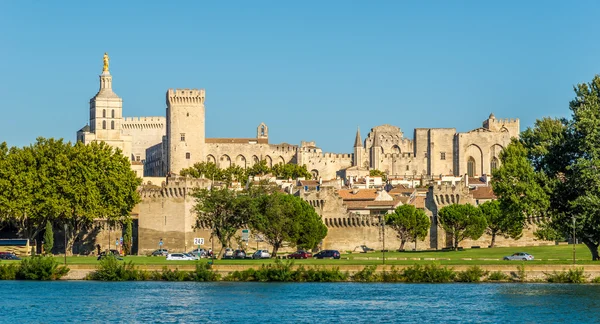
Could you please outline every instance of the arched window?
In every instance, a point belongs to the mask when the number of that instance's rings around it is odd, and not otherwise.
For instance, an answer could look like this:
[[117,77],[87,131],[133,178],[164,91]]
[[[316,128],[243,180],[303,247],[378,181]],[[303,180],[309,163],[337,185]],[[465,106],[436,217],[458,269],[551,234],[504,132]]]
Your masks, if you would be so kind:
[[104,108],[102,111],[102,117],[105,118],[106,116],[106,111]]
[[102,129],[106,129],[106,121],[102,121]]
[[261,126],[261,136],[264,136],[265,134],[265,126],[263,126],[265,125]]
[[491,171],[493,171],[498,168],[499,164],[499,161],[497,157],[493,157],[491,163]]
[[111,112],[111,118],[115,118],[115,113],[114,108]]
[[113,129],[114,131],[115,127],[115,122],[113,121],[111,121],[111,129]]
[[469,177],[474,177],[475,173],[476,168],[475,170],[476,165],[475,164],[475,160],[473,157],[469,157],[468,161],[467,162],[467,173]]

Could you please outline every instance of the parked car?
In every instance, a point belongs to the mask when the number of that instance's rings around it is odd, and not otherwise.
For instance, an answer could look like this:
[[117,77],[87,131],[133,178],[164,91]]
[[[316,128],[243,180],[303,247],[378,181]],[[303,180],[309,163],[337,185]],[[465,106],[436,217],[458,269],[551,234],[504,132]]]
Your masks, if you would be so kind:
[[197,255],[190,253],[183,253],[191,259],[189,260],[199,260],[200,257]]
[[0,260],[20,260],[22,259],[12,253],[2,253],[4,254],[0,254]]
[[98,255],[97,260],[100,260],[108,256],[113,256],[117,258],[119,260],[123,260],[117,250],[111,250],[109,251],[103,251]]
[[193,257],[184,253],[171,253],[167,255],[166,260],[193,260]]
[[233,259],[234,257],[234,251],[230,248],[226,248],[225,251],[222,256],[222,259]]
[[154,256],[167,256],[168,254],[168,250],[164,249],[159,249],[154,251],[149,255]]
[[336,259],[340,259],[340,252],[336,250],[322,250],[314,255],[314,258],[320,259],[329,258]]
[[312,257],[312,255],[311,253],[304,250],[299,250],[287,256],[288,259],[306,259]]
[[233,253],[233,258],[236,259],[244,259],[246,258],[246,254],[244,250],[235,250]]
[[517,252],[519,253],[515,253],[509,256],[506,256],[502,259],[505,260],[516,260],[529,261],[534,260],[534,256],[524,252]]
[[270,253],[266,250],[258,250],[252,255],[252,259],[266,259],[271,258],[271,257]]
[[195,249],[189,252],[191,254],[196,256],[200,258],[207,257],[208,255],[208,251],[202,248],[198,249]]

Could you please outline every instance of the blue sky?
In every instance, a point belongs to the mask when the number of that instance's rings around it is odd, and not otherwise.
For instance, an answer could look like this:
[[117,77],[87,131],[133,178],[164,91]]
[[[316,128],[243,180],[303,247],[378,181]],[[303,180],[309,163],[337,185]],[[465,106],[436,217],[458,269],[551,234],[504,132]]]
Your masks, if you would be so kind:
[[76,131],[88,122],[89,99],[97,92],[103,52],[109,52],[114,91],[124,99],[124,116],[165,116],[165,92],[170,88],[206,88],[206,137],[253,137],[260,122],[269,125],[270,142],[299,144],[302,140],[313,140],[327,152],[351,152],[356,129],[359,125],[363,136],[373,127],[386,123],[398,126],[412,139],[414,127],[453,127],[462,132],[477,128],[492,111],[499,118],[520,118],[522,131],[542,116],[569,116],[568,103],[573,97],[572,85],[591,80],[600,70],[600,43],[597,38],[600,1],[297,1],[230,1],[226,2],[174,1],[0,1],[0,70],[3,76],[0,80],[0,140],[12,146],[29,145],[39,136],[63,138],[74,141]]

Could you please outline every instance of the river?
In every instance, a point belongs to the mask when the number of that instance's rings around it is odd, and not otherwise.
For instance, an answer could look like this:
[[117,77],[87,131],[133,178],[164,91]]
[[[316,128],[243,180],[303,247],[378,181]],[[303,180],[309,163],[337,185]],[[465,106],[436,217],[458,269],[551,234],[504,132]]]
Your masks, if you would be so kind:
[[5,323],[54,323],[79,322],[144,323],[161,322],[184,323],[203,322],[226,323],[353,323],[357,322],[380,323],[561,323],[600,323],[600,285],[548,284],[408,284],[372,283],[241,283],[223,282],[205,283],[183,282],[102,282],[80,281],[39,282],[23,281],[0,281],[3,297],[0,305],[1,321]]

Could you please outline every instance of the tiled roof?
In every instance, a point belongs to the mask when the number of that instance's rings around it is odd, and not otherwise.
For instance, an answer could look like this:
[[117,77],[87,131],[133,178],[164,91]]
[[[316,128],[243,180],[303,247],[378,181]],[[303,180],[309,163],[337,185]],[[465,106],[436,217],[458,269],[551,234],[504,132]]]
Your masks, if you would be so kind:
[[379,189],[364,189],[356,190],[356,193],[353,193],[353,190],[343,189],[342,189],[338,191],[339,196],[343,198],[345,201],[348,200],[374,200],[377,196],[377,190]]
[[302,180],[298,182],[300,182],[300,186],[304,186],[315,187],[320,184],[318,180]]
[[416,198],[409,203],[414,206],[416,207],[414,208],[420,209],[424,209],[425,207],[425,199],[426,197],[421,196],[417,196]]
[[204,143],[209,143],[224,144],[228,143],[237,144],[247,144],[250,142],[255,142],[258,144],[268,144],[268,139],[266,138],[206,138]]
[[479,178],[473,177],[469,177],[469,179],[468,180],[470,185],[487,184]]
[[399,185],[387,192],[390,194],[411,194],[417,189],[413,188],[408,188],[402,185]]
[[498,198],[495,195],[491,186],[480,186],[482,187],[477,187],[477,188],[470,191],[470,192],[473,196],[474,199],[494,199]]

